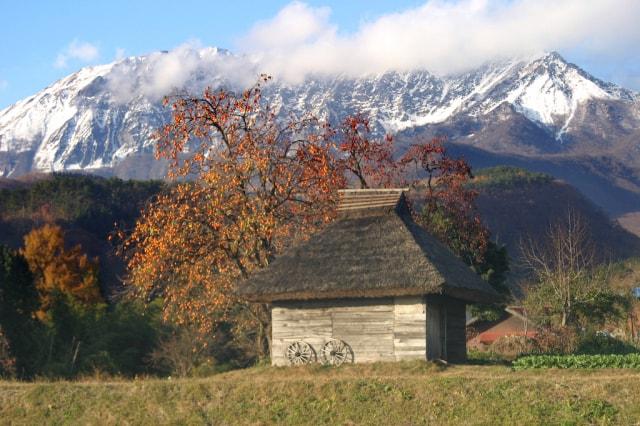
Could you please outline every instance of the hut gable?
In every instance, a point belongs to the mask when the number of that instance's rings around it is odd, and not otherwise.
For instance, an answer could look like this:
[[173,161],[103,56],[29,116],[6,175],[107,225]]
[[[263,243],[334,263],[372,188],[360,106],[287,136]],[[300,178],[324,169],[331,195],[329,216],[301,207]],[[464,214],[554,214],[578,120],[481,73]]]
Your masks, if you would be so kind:
[[493,302],[497,296],[494,290],[448,249],[413,221],[404,194],[404,189],[386,190],[345,190],[340,192],[341,201],[338,208],[338,218],[322,231],[282,254],[267,268],[258,272],[238,289],[239,294],[249,300],[265,302],[296,300],[405,296],[432,294],[442,294],[470,302]]

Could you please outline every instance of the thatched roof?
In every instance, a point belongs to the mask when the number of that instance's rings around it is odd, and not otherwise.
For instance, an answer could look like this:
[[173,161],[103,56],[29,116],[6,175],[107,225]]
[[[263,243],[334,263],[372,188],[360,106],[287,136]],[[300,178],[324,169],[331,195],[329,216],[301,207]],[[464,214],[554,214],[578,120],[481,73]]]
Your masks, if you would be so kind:
[[290,300],[400,296],[406,295],[443,294],[471,302],[494,302],[498,296],[494,290],[448,249],[413,221],[402,190],[342,190],[338,219],[303,243],[290,249],[275,259],[269,267],[256,273],[253,277],[239,286],[238,293],[248,300],[266,302]]

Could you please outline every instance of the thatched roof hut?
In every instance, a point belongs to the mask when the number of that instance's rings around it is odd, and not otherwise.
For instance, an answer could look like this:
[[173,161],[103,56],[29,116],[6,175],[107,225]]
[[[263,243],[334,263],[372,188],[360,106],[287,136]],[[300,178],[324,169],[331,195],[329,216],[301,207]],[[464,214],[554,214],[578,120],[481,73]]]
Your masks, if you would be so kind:
[[495,291],[446,247],[413,221],[402,190],[342,190],[338,219],[305,242],[279,256],[268,268],[259,272],[239,292],[250,300],[268,302],[284,300],[303,300],[354,297],[375,297],[438,294],[451,296],[472,303],[493,302],[497,296]]
[[402,189],[386,190],[345,190],[340,192],[339,218],[323,230],[275,259],[269,267],[259,272],[237,290],[240,295],[251,301],[272,303],[272,363],[279,364],[306,362],[317,357],[317,351],[331,362],[335,361],[327,353],[337,353],[356,361],[390,360],[412,358],[442,358],[454,361],[465,359],[465,303],[492,303],[499,295],[446,247],[413,221]]

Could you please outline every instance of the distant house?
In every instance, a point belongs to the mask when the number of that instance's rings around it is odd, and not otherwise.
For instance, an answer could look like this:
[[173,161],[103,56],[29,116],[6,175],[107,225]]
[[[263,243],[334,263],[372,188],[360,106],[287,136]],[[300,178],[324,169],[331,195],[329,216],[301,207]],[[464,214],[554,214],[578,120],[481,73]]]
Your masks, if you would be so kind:
[[510,306],[505,309],[501,318],[495,321],[483,321],[473,318],[467,321],[468,338],[467,343],[468,347],[479,349],[485,349],[501,337],[512,336],[526,336],[532,338],[536,336],[535,329],[527,317],[524,309],[519,306]]
[[386,190],[345,190],[340,192],[339,218],[307,241],[287,251],[238,289],[239,293],[250,301],[272,303],[272,364],[277,365],[300,364],[318,360],[330,363],[415,359],[441,359],[456,362],[466,359],[465,308],[467,303],[494,302],[499,295],[448,249],[412,220],[402,189]]

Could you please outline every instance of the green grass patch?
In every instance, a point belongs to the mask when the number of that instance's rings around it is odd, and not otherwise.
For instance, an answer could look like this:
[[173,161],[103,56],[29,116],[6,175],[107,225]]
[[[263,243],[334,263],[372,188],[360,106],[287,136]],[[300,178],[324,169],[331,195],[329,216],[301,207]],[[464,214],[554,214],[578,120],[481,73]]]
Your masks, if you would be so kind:
[[634,353],[632,354],[617,354],[595,355],[530,355],[519,358],[513,362],[512,367],[517,370],[550,368],[571,369],[602,369],[607,368],[630,369],[640,369],[640,353]]
[[19,383],[15,382],[0,382],[0,424],[299,424],[450,424],[483,425],[518,424],[634,424],[640,421],[640,372],[632,370],[553,370],[518,371],[502,366],[445,366],[423,362],[406,363],[381,363],[333,368],[316,366],[284,368],[260,367],[223,373],[208,378],[190,379],[139,379],[135,380]]

